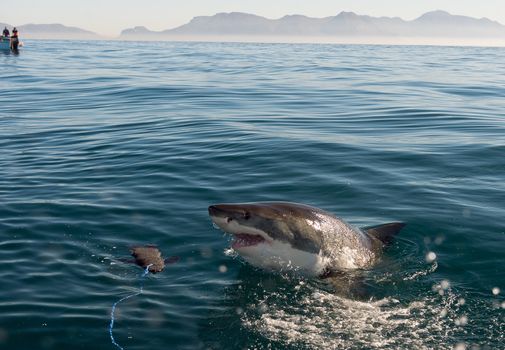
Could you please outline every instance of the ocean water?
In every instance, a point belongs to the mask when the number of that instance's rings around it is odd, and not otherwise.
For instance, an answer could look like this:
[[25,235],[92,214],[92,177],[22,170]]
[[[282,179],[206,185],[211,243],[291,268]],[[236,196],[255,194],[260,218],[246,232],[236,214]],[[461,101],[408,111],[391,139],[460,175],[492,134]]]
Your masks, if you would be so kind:
[[[109,336],[110,308],[118,299],[137,292],[143,282],[144,292],[117,305],[113,335],[124,349],[505,349],[505,53],[504,48],[280,44],[27,41],[19,55],[0,54],[0,220],[0,349],[115,349]],[[301,202],[328,210],[359,227],[398,220],[408,223],[376,268],[363,272],[368,298],[356,300],[336,293],[322,281],[256,270],[229,251],[229,238],[211,226],[206,207],[218,202],[275,201]],[[142,269],[128,261],[130,246],[155,243],[166,257],[177,256],[181,259],[156,275],[149,274],[141,280]]]

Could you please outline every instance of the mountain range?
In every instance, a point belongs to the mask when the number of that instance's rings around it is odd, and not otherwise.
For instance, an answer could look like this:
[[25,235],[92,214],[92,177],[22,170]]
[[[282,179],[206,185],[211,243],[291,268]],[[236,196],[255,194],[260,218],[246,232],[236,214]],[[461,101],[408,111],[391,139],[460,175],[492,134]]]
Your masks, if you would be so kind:
[[300,15],[285,16],[279,19],[271,19],[251,14],[235,12],[229,13],[219,13],[213,16],[202,16],[193,18],[190,22],[177,28],[160,31],[151,31],[144,27],[139,27],[123,30],[120,35],[120,39],[136,39],[157,38],[161,39],[188,36],[279,36],[328,37],[371,36],[436,37],[473,38],[482,37],[505,38],[505,27],[499,23],[485,18],[480,19],[464,16],[453,15],[444,11],[431,11],[412,21],[406,21],[398,17],[374,17],[363,15],[358,15],[352,12],[342,12],[335,16],[320,18],[313,18]]
[[[276,19],[270,19],[252,14],[236,12],[196,17],[186,24],[175,28],[161,31],[153,31],[141,26],[123,30],[116,39],[123,40],[190,40],[194,38],[201,40],[253,40],[257,38],[267,38],[294,41],[304,38],[306,42],[316,38],[325,40],[329,39],[336,40],[344,38],[407,38],[423,38],[486,39],[497,39],[505,42],[505,26],[495,21],[484,18],[479,19],[465,16],[453,15],[447,12],[438,10],[426,13],[416,19],[407,21],[397,17],[375,17],[364,15],[358,15],[352,12],[342,12],[335,16],[320,18],[314,18],[301,15],[291,15]],[[17,27],[24,38],[77,39],[105,39],[98,34],[75,27],[69,27],[58,24],[28,24]]]
[[[25,24],[25,25],[16,26],[22,38],[39,39],[72,39],[95,40],[103,39],[101,36],[93,32],[76,27],[71,27],[60,24]],[[10,24],[0,23],[0,28],[2,31],[4,27],[8,27],[10,30],[14,27]]]

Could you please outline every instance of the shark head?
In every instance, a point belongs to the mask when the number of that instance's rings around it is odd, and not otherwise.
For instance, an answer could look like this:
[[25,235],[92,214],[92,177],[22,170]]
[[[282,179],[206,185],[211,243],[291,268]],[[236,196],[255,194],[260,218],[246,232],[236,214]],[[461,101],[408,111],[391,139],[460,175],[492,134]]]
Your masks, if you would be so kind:
[[286,271],[298,271],[306,275],[318,275],[324,270],[324,260],[321,253],[321,237],[316,222],[318,218],[315,208],[298,204],[281,202],[266,203],[222,204],[213,205],[208,208],[209,214],[214,224],[227,233],[233,235],[232,248],[250,264],[264,269]]

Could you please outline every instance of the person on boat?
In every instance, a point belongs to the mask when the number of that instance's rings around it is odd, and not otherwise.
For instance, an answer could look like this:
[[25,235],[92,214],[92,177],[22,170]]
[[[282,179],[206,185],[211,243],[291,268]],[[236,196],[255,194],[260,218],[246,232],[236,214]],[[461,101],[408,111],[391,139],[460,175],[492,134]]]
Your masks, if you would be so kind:
[[12,31],[12,34],[10,40],[11,48],[13,51],[17,51],[18,50],[19,40],[18,35],[18,31],[16,27],[14,27]]
[[5,27],[3,31],[3,36],[5,37],[9,37],[10,35],[10,33],[7,27]]

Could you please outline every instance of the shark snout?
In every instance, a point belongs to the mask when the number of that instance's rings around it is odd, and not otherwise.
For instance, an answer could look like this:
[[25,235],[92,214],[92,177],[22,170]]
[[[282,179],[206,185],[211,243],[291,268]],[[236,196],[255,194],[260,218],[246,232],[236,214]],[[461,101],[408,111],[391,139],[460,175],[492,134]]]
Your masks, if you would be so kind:
[[225,204],[216,204],[208,207],[209,215],[222,217],[236,215],[238,211],[239,210],[235,207],[231,205]]
[[208,207],[208,211],[210,216],[218,216],[220,212],[221,214],[222,212],[222,210],[216,205],[212,205]]
[[233,221],[235,217],[235,213],[227,208],[226,205],[219,204],[217,205],[212,205],[208,207],[209,215],[213,222],[219,226],[222,230],[229,231],[228,225]]
[[214,222],[215,223],[219,225],[219,223],[230,223],[232,220],[230,213],[218,205],[212,205],[208,207],[208,209],[209,215]]
[[245,210],[242,206],[238,205],[228,204],[215,204],[208,207],[209,215],[213,217],[236,217],[243,216],[246,211]]

